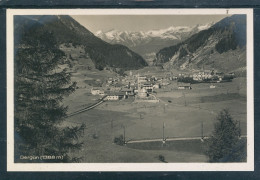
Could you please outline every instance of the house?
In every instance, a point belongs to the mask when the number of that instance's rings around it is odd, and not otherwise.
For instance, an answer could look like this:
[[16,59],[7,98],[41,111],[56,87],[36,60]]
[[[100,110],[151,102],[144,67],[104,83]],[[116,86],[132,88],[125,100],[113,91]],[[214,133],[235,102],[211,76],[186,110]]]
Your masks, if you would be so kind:
[[134,95],[134,90],[131,88],[122,88],[121,91],[122,92],[126,95]]
[[110,78],[106,81],[110,84],[112,84],[114,82],[113,79],[114,78]]
[[183,73],[181,73],[177,75],[179,76],[177,77],[190,77],[190,74]]
[[136,94],[138,93],[138,85],[134,84],[136,85],[131,85],[130,88],[133,89],[133,93]]
[[127,97],[124,93],[120,92],[119,93],[117,92],[118,93],[111,92],[107,94],[106,100],[113,101],[114,101],[127,98]]
[[115,86],[113,86],[109,87],[110,92],[111,91],[118,92],[123,88]]
[[104,91],[100,89],[96,88],[92,88],[91,90],[91,94],[94,95],[104,95]]
[[180,69],[185,69],[186,67],[186,65],[182,65],[181,64]]
[[231,72],[227,75],[234,76],[235,76],[235,73],[233,72]]
[[147,78],[144,76],[139,76],[138,79],[138,83],[147,82]]
[[173,76],[168,79],[172,81],[174,80],[177,80],[179,78],[177,76]]
[[164,81],[160,84],[162,84],[162,86],[166,86],[170,84],[169,82]]
[[140,87],[143,89],[144,89],[149,93],[153,92],[153,85],[151,84],[144,84]]
[[184,86],[178,86],[178,89],[182,90],[187,89],[192,89],[190,85],[186,85]]
[[153,87],[155,89],[159,89],[160,88],[160,84],[154,84]]
[[91,90],[91,94],[94,95],[98,95],[100,90],[98,89],[96,89],[92,88]]
[[138,91],[138,96],[141,98],[145,98],[149,95],[148,94],[146,89],[141,89],[139,93]]
[[178,89],[183,90],[188,89],[192,89],[190,84],[179,84],[178,87]]
[[106,100],[113,100],[111,101],[115,100],[119,100],[119,96],[117,95],[107,95]]

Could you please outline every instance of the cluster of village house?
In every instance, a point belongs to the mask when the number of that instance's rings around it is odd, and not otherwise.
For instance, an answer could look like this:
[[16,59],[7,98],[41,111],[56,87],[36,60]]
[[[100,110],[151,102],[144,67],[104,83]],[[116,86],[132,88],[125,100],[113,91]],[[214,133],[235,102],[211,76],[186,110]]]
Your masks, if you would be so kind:
[[219,81],[222,81],[222,78],[225,76],[234,76],[234,73],[229,73],[225,75],[223,72],[219,72],[212,70],[205,70],[203,71],[195,71],[191,74],[182,73],[184,74],[179,74],[179,77],[189,77],[193,79],[195,81],[202,81],[206,79],[215,79]]
[[[170,81],[176,80],[181,77],[189,77],[196,81],[201,81],[205,79],[217,78],[220,82],[225,73],[220,73],[208,70],[201,71],[193,72],[193,74],[179,74],[178,76],[174,76],[170,73],[166,74],[164,78],[158,78],[154,76],[146,76],[134,75],[133,76],[131,72],[130,75],[123,78],[108,78],[107,83],[106,81],[105,87],[97,87],[91,89],[91,94],[94,95],[106,96],[106,100],[117,100],[124,99],[130,97],[136,97],[145,99],[149,97],[154,90],[170,84]],[[178,83],[178,89],[191,89],[191,84],[187,83]]]
[[108,78],[105,88],[97,87],[99,88],[92,88],[91,91],[92,95],[95,95],[106,96],[106,100],[119,100],[124,98],[132,97],[145,98],[149,97],[150,94],[154,92],[154,89],[156,89],[160,88],[160,84],[158,83],[156,78],[152,77],[150,78],[145,76],[141,76],[137,75],[138,76],[128,76],[124,78],[120,79],[121,78]]

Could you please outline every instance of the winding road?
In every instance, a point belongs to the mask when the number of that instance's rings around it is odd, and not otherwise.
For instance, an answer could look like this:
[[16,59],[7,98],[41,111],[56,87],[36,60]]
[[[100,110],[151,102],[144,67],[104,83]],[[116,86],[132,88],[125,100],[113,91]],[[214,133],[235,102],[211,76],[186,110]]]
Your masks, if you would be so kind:
[[103,103],[104,101],[105,103],[105,98],[108,96],[103,96],[101,100],[89,106],[74,112],[67,115],[66,118],[79,114],[86,111],[90,110]]

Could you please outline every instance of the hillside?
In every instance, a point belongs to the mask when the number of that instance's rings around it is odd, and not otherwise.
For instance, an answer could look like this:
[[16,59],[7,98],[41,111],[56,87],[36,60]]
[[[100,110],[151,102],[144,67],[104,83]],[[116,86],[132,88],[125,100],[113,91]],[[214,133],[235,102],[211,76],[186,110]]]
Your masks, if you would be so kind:
[[102,31],[100,30],[95,33],[96,36],[109,43],[114,44],[120,44],[124,45],[128,47],[135,52],[139,53],[148,63],[152,62],[155,57],[156,52],[165,47],[168,46],[174,45],[183,41],[192,35],[202,30],[207,29],[213,25],[210,23],[205,25],[187,26],[172,26],[165,29],[160,29],[145,31],[122,31],[113,29],[106,31]]
[[240,73],[244,73],[246,65],[246,16],[242,15],[235,15],[225,18],[214,25],[210,28],[206,30],[200,31],[199,33],[195,34],[186,40],[176,45],[168,47],[162,49],[157,53],[154,61],[155,65],[161,65],[165,68],[192,69],[213,68],[225,72],[236,71]]
[[[40,43],[39,35],[46,33],[51,33],[57,46],[65,45],[68,47],[72,47],[83,46],[85,51],[85,55],[89,57],[93,62],[97,68],[101,70],[106,67],[120,68],[124,70],[141,68],[147,65],[147,64],[142,57],[128,48],[122,45],[112,45],[106,42],[95,36],[92,32],[88,31],[85,27],[81,26],[79,23],[69,16],[15,16],[14,20],[15,22],[15,45],[24,46],[29,42]],[[21,38],[26,36],[26,34],[30,34],[27,39]]]

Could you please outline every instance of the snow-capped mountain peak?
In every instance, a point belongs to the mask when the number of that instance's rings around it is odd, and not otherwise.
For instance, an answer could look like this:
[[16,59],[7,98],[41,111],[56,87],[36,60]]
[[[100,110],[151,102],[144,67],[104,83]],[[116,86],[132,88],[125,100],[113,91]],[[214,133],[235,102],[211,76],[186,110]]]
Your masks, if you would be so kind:
[[118,43],[122,40],[123,41],[136,41],[145,40],[153,38],[167,39],[170,40],[180,40],[182,39],[182,35],[187,36],[187,34],[193,34],[198,32],[199,31],[207,29],[213,25],[213,23],[207,23],[209,24],[190,26],[171,26],[167,28],[163,29],[151,30],[145,32],[143,31],[133,32],[125,31],[121,31],[113,29],[112,29],[108,31],[104,32],[100,30],[95,33],[95,35],[101,38],[106,41],[110,42],[111,43]]

